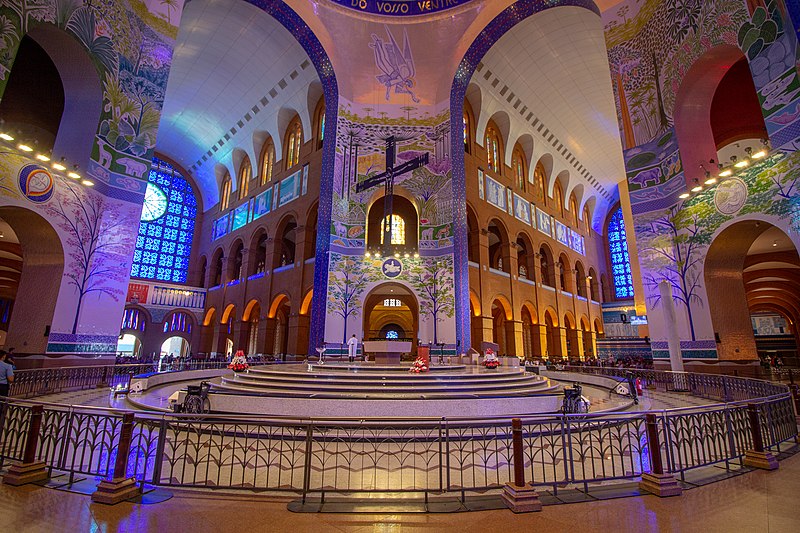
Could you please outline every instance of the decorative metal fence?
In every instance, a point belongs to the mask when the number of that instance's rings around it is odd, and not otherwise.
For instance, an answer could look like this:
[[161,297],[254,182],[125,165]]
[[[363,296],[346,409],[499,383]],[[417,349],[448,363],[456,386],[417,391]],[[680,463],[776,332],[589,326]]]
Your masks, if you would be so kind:
[[[491,418],[453,419],[360,419],[315,420],[225,415],[194,416],[135,412],[131,445],[127,460],[127,474],[145,484],[296,492],[301,494],[377,492],[458,493],[493,490],[514,479],[511,420]],[[754,445],[750,411],[755,410],[765,449],[779,452],[793,446],[797,428],[790,392],[785,386],[737,377],[685,374],[676,379],[676,374],[646,371],[647,382],[668,390],[677,384],[707,398],[736,400],[696,408],[602,415],[522,415],[524,470],[534,485],[556,491],[561,488],[635,479],[649,471],[656,452],[666,472],[681,477],[694,468],[717,464],[738,464]],[[18,399],[5,399],[0,405],[0,469],[7,461],[20,461],[33,413],[41,412],[36,459],[45,462],[51,470],[71,477],[112,475],[125,411],[53,405]],[[647,419],[655,422],[657,439],[648,438]]]

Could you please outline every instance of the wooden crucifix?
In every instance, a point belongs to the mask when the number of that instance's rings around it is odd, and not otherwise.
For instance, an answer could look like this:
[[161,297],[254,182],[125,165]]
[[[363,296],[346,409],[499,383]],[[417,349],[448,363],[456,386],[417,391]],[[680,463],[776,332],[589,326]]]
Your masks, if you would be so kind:
[[382,221],[383,231],[383,256],[391,255],[392,251],[391,241],[393,224],[392,218],[393,210],[393,192],[394,178],[428,164],[430,155],[426,153],[395,167],[396,149],[396,136],[391,136],[386,139],[386,171],[371,178],[364,180],[356,185],[356,192],[359,193],[377,186],[383,183],[385,187],[384,208],[384,213]]

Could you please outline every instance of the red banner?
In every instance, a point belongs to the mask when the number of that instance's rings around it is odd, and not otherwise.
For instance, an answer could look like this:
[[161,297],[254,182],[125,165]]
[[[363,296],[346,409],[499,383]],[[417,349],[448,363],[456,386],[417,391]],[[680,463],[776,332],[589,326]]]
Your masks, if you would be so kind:
[[126,303],[145,304],[147,300],[149,285],[145,284],[133,283],[129,283],[128,291],[126,299]]

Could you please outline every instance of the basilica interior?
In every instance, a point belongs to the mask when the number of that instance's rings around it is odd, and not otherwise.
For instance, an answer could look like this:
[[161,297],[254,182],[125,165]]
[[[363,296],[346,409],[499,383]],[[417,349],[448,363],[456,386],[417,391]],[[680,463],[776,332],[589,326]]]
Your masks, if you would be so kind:
[[[635,479],[641,491],[668,497],[707,483],[691,476],[705,468],[770,469],[794,453],[800,333],[800,5],[790,0],[103,0],[11,0],[0,7],[0,353],[9,352],[6,404],[0,404],[0,473],[12,480],[32,479],[35,464],[86,477],[107,475],[91,499],[105,504],[126,500],[138,482],[139,499],[170,486],[221,486],[230,468],[230,487],[303,492],[288,510],[310,513],[306,494],[381,492],[451,493],[503,489],[502,500],[517,513],[537,506],[518,482],[525,472],[546,506],[559,498],[557,487]],[[268,457],[289,479],[259,478],[258,455],[240,473],[219,454],[214,480],[177,470],[175,458],[141,460],[178,440],[185,417],[164,422],[151,447],[143,442],[142,413],[180,412],[373,420],[408,417],[479,417],[537,420],[525,438],[544,438],[544,416],[557,412],[574,432],[566,413],[595,412],[636,444],[618,446],[627,470],[555,479],[535,465],[553,460],[532,444],[522,473],[485,458],[478,481],[456,481],[440,470],[439,487],[394,476],[406,466],[372,466],[373,485],[339,484],[343,459],[326,444],[314,456],[311,424],[304,472]],[[67,449],[52,456],[42,421],[38,410],[11,398],[98,409],[120,426],[106,457],[67,468]],[[719,442],[695,443],[696,426],[712,399],[728,421],[714,426]],[[289,427],[259,419],[258,437],[289,446]],[[569,411],[567,383],[584,384],[586,411]],[[219,430],[219,450],[238,449],[237,429]],[[342,421],[323,430],[356,450]],[[139,393],[122,401],[91,391],[95,386]],[[476,442],[466,429],[448,429],[447,442]],[[130,440],[138,451],[116,471]],[[615,467],[616,451],[594,461]],[[128,411],[135,431],[122,437]],[[84,438],[76,428],[72,454]],[[798,523],[784,515],[788,532]]]

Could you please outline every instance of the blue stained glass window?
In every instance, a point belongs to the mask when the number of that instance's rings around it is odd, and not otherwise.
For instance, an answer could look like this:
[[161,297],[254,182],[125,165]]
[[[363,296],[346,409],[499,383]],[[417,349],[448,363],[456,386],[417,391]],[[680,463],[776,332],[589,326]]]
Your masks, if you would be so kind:
[[388,332],[387,330],[386,337],[388,339],[398,339],[399,337],[398,331],[390,330]]
[[197,201],[191,185],[179,172],[166,162],[154,158],[152,169],[148,176],[148,190],[142,215],[132,264],[131,277],[178,283],[186,283],[197,212]]
[[622,211],[620,207],[613,215],[609,224],[608,231],[609,248],[611,259],[615,292],[617,298],[632,298],[634,294],[625,225]]

